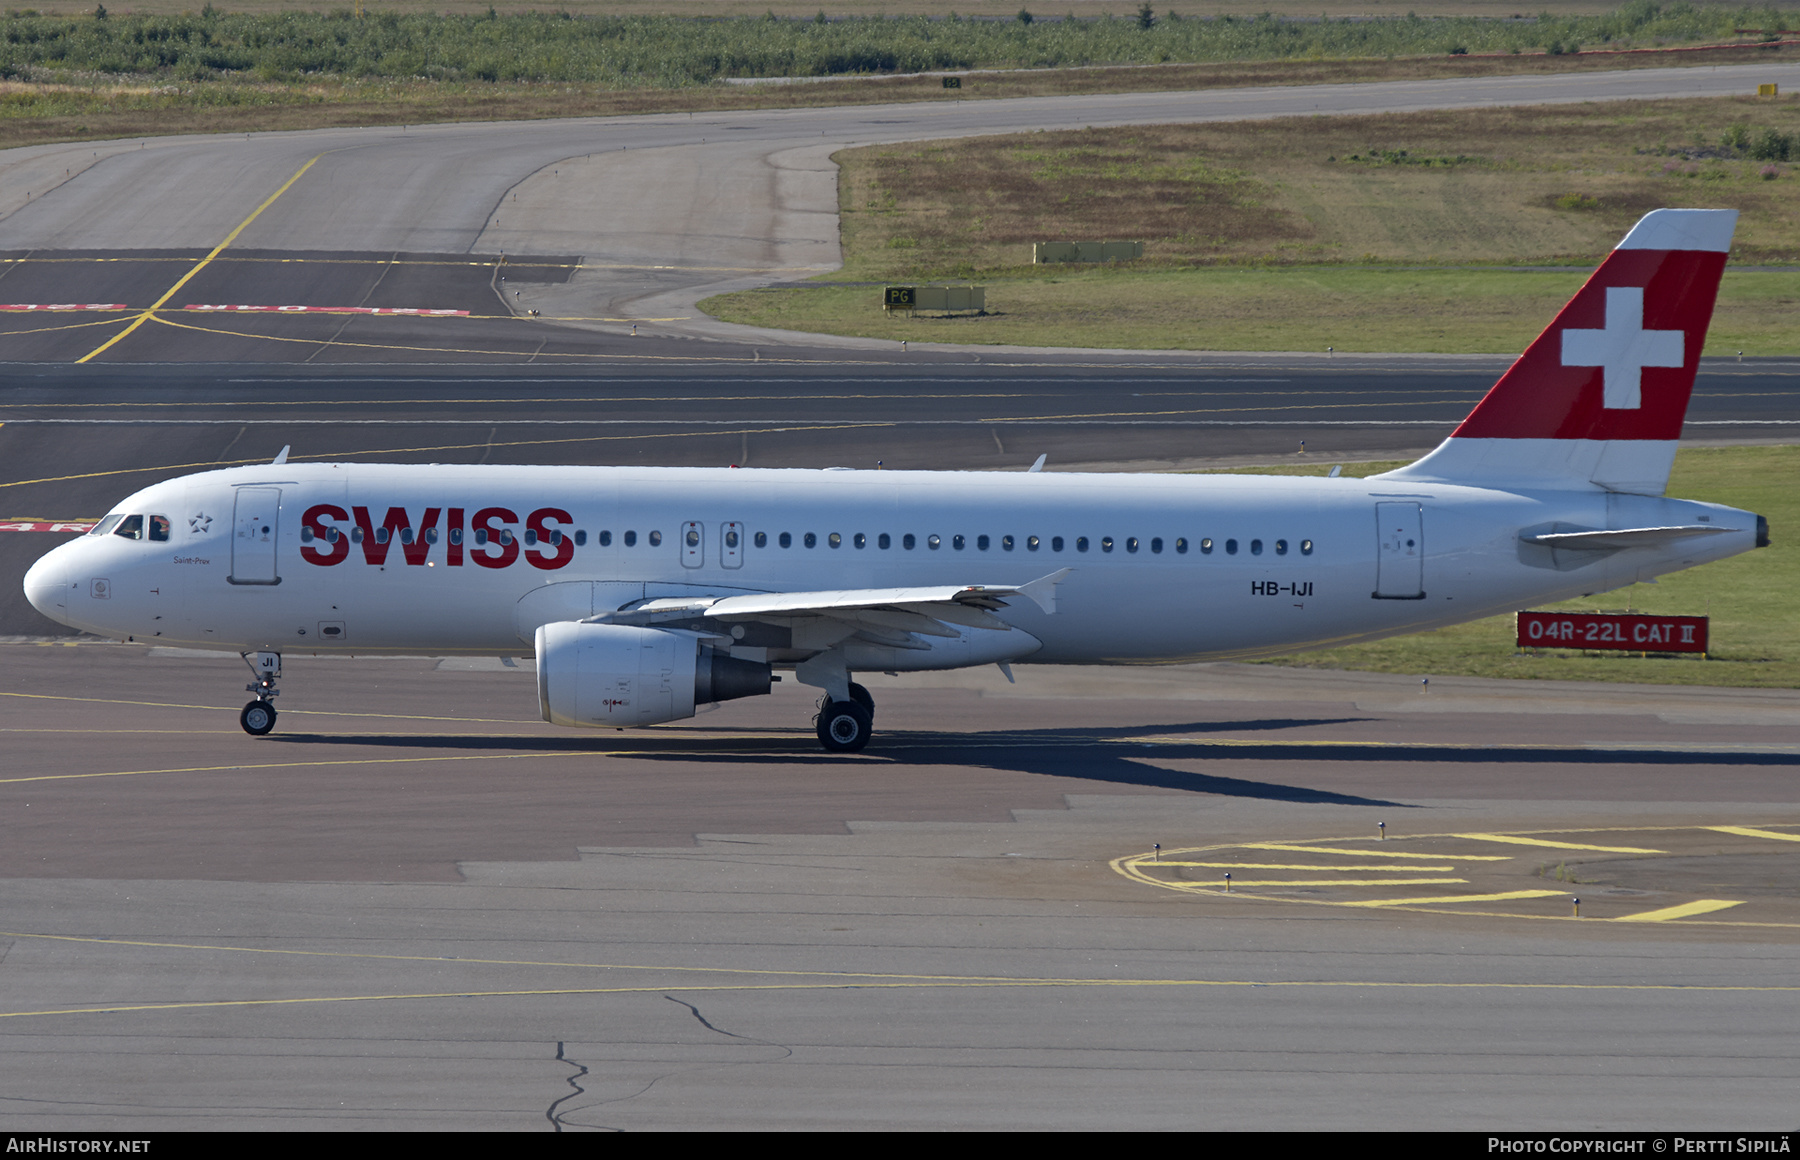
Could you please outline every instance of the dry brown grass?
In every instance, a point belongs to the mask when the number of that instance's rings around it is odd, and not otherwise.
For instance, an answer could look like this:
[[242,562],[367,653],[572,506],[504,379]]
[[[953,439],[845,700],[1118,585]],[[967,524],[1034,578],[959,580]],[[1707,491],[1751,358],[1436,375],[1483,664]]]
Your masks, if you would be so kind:
[[[220,82],[146,95],[141,84],[83,89],[80,106],[64,114],[0,117],[0,148],[60,141],[191,133],[267,131],[339,126],[768,109],[1117,92],[1198,90],[1259,85],[1301,85],[1451,77],[1598,71],[1637,67],[1692,66],[1800,59],[1800,47],[1762,47],[1678,54],[1399,58],[1392,60],[1309,61],[1012,71],[971,75],[960,91],[945,91],[936,77],[852,78],[807,84],[623,90],[571,84],[310,83],[290,86]],[[226,101],[217,100],[222,85],[241,88]]]
[[1105,239],[1146,241],[1146,267],[1231,263],[1549,263],[1590,261],[1606,251],[1641,214],[1659,206],[1702,205],[1742,210],[1734,262],[1800,261],[1800,165],[1781,165],[1777,180],[1762,179],[1763,162],[1682,155],[1714,148],[1733,122],[1800,136],[1800,98],[1749,97],[1381,115],[1017,135],[867,148],[839,155],[847,279],[1057,275],[1058,267],[1029,268],[1031,241]]

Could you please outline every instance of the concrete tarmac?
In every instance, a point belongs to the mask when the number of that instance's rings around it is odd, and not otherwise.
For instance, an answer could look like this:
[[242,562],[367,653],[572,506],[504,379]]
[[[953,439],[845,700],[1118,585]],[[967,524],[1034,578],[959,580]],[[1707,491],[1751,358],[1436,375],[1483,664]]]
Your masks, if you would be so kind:
[[7,742],[0,872],[0,1087],[10,1130],[876,1128],[1777,1130],[1788,1125],[1800,1059],[1790,1033],[1800,929],[1792,775],[1800,760],[1800,694],[1299,673],[1254,666],[1075,671],[1019,666],[1016,686],[990,670],[874,682],[878,736],[860,756],[827,757],[810,737],[808,691],[791,686],[678,725],[625,733],[571,734],[536,722],[530,675],[492,661],[294,660],[276,735],[258,741],[236,729],[239,660],[117,645],[0,645]]

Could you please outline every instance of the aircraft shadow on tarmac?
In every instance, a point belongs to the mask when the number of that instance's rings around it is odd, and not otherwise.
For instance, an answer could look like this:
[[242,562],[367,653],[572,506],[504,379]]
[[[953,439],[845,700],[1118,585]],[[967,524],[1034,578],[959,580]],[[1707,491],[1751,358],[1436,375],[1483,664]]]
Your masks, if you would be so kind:
[[1166,767],[1170,762],[1279,761],[1321,766],[1381,763],[1472,765],[1520,764],[1797,767],[1800,756],[1784,753],[1571,747],[1479,748],[1446,745],[1396,746],[1358,742],[1211,742],[1205,734],[1284,731],[1298,728],[1359,723],[1362,717],[1188,723],[1107,728],[1084,727],[1010,732],[964,733],[896,730],[880,735],[867,752],[855,756],[824,753],[789,729],[720,729],[721,736],[705,728],[599,735],[522,737],[289,733],[269,740],[294,745],[346,745],[413,750],[450,749],[567,754],[587,751],[634,760],[741,766],[827,766],[866,770],[870,765],[973,766],[1106,784],[1309,804],[1335,804],[1407,808],[1404,803],[1269,781]]

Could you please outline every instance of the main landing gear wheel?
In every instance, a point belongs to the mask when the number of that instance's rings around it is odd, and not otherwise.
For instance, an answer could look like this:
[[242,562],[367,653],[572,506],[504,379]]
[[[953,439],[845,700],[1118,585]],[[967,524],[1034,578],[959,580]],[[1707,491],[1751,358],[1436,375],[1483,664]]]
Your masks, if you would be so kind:
[[872,733],[872,714],[858,701],[832,701],[828,699],[822,704],[817,720],[817,735],[823,747],[829,752],[857,752],[866,745]]
[[261,699],[252,701],[245,706],[240,715],[240,723],[245,732],[254,736],[264,736],[271,732],[277,719],[277,714],[272,704]]
[[848,687],[851,699],[862,706],[872,719],[875,707],[872,696],[865,687],[852,681]]

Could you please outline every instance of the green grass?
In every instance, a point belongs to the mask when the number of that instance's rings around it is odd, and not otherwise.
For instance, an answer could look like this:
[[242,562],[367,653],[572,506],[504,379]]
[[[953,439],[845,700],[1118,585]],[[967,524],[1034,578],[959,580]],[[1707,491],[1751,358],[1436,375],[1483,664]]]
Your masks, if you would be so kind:
[[[1517,649],[1513,616],[1499,616],[1437,631],[1277,659],[1268,664],[1414,674],[1626,682],[1656,684],[1800,688],[1800,587],[1793,582],[1800,570],[1800,495],[1793,484],[1800,478],[1800,445],[1734,448],[1687,448],[1678,453],[1668,495],[1717,502],[1767,516],[1772,530],[1772,546],[1599,596],[1545,607],[1577,611],[1619,611],[1710,616],[1711,658],[1665,657]],[[1347,466],[1346,474],[1364,476],[1391,469],[1396,462]],[[1315,467],[1270,469],[1280,474],[1324,474],[1329,464]]]
[[[1800,278],[1745,266],[1800,267],[1800,99],[1742,97],[1473,110],[1026,134],[872,147],[838,153],[843,269],[809,286],[712,298],[703,308],[733,322],[901,340],[1133,348],[1515,353],[1537,334],[1590,270],[1644,212],[1662,206],[1701,205],[1740,210],[1738,229],[1708,353],[1800,353]],[[986,285],[990,317],[944,319],[882,315],[878,288],[818,289],[835,280],[906,283],[951,281]],[[1145,258],[1115,267],[1030,265],[1033,241],[1140,240]],[[1493,269],[1505,267],[1550,267],[1549,273]],[[1766,160],[1784,147],[1789,162]]]
[[[978,279],[987,289],[988,315],[883,314],[880,286],[745,291],[708,299],[699,305],[711,315],[750,325],[904,341],[1141,349],[1469,353],[1516,354],[1541,332],[1586,277],[1586,270],[1541,273],[1488,270],[1409,270],[1333,267],[1274,269],[1204,267],[1186,270],[1075,270],[1055,280]],[[1800,351],[1800,273],[1729,270],[1723,282],[1705,352],[1709,356],[1793,354]]]

